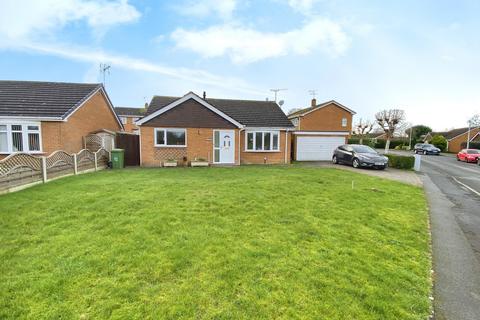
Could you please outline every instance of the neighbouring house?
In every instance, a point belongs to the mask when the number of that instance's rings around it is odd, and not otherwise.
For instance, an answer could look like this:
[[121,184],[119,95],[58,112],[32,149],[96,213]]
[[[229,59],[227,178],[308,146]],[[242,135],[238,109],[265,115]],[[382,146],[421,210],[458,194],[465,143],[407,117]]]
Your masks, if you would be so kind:
[[203,98],[191,92],[181,97],[154,96],[148,108],[144,117],[137,122],[140,128],[140,160],[142,166],[160,166],[171,160],[176,160],[179,164],[187,165],[193,160],[204,160],[212,164],[228,164],[232,165],[247,164],[269,164],[290,163],[290,154],[291,132],[294,128],[291,123],[276,102],[266,101],[235,100],[206,98],[205,92]]
[[141,108],[127,107],[115,107],[115,111],[122,123],[126,132],[130,133],[139,134],[139,129],[136,123],[145,113],[145,109]]
[[336,147],[343,144],[347,143],[349,137],[352,130],[352,119],[355,112],[334,100],[319,104],[316,103],[316,99],[312,99],[310,107],[299,110],[289,114],[288,119],[291,120],[295,127],[292,140],[293,159],[300,161],[309,161],[330,160]]
[[[465,145],[468,139],[469,135],[469,130],[468,126],[463,128],[453,129],[448,131],[438,132],[431,132],[424,136],[424,142],[430,142],[435,135],[440,135],[446,138],[447,142],[447,150],[445,151],[456,153],[465,148]],[[477,139],[480,132],[480,127],[476,127],[474,128],[470,128],[470,142],[474,142]]]
[[70,153],[77,152],[83,148],[85,143],[84,137],[93,132],[101,130],[118,131],[123,129],[122,125],[102,84],[69,83],[26,81],[0,81],[0,159],[4,158],[10,154],[18,152],[33,154],[49,154],[57,150],[63,150]]

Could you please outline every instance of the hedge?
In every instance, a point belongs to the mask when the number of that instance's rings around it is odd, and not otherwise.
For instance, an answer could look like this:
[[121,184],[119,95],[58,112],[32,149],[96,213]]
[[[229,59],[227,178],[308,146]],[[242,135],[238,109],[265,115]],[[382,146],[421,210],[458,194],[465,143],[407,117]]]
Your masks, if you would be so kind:
[[[472,149],[480,149],[480,142],[470,142],[469,144],[469,148]],[[466,148],[466,144],[468,143],[464,142],[462,143],[461,144],[461,148],[464,149]]]
[[391,154],[385,154],[386,158],[387,156],[389,160],[388,166],[393,168],[404,169],[413,169],[415,160],[414,156],[406,156]]
[[[363,145],[368,145],[374,148],[382,149],[385,148],[386,142],[386,140],[382,139],[377,139],[377,140],[365,138],[364,140],[363,138]],[[408,147],[408,142],[406,142],[402,140],[391,140],[390,143],[390,149],[394,149],[398,146],[402,146],[407,145]],[[348,139],[348,144],[359,144],[359,138],[352,138]]]

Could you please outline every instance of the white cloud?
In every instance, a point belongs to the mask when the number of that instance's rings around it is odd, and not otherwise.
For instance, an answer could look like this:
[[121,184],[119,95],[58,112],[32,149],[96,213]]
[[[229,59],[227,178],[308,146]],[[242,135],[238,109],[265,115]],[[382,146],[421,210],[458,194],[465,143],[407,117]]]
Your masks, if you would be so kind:
[[293,8],[295,10],[301,12],[305,14],[310,13],[311,9],[312,10],[314,3],[318,0],[288,0],[288,2],[289,6]]
[[193,51],[206,58],[218,57],[228,55],[234,63],[250,63],[264,59],[281,56],[289,54],[306,55],[316,50],[320,50],[332,56],[342,55],[348,48],[350,40],[340,25],[330,20],[319,17],[315,17],[299,29],[281,33],[262,32],[249,28],[234,26],[228,24],[213,26],[203,30],[187,30],[180,28],[171,33],[171,38],[175,41],[176,47]]
[[[24,43],[17,42],[14,47],[9,47],[11,49],[37,53],[51,55],[82,62],[92,63],[98,66],[99,62],[111,64],[113,68],[121,68],[127,70],[153,73],[194,83],[222,88],[230,90],[235,87],[235,91],[252,95],[258,95],[263,96],[265,92],[251,87],[240,79],[229,77],[218,76],[202,70],[186,68],[175,68],[149,62],[145,60],[124,56],[107,53],[101,50],[97,50],[90,48],[62,46],[63,45],[47,45],[43,43],[24,42]],[[91,72],[87,72],[86,79],[90,81],[94,79],[93,70],[93,66]]]
[[59,1],[55,0],[26,0],[22,1],[14,0],[2,0],[0,4],[0,42],[2,37],[11,39],[22,38],[53,32],[61,28],[70,23],[84,21],[92,28],[104,29],[119,24],[134,21],[140,17],[140,13],[126,0],[117,0],[113,1],[63,0]]
[[237,5],[237,0],[220,0],[222,1],[214,0],[189,0],[176,7],[178,13],[185,15],[197,17],[205,17],[213,14],[218,16],[223,19],[230,19]]

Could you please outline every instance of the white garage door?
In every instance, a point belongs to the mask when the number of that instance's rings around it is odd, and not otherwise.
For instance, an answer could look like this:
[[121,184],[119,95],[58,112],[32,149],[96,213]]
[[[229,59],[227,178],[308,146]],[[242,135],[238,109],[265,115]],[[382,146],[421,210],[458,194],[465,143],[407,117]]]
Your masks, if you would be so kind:
[[298,161],[314,161],[331,160],[334,150],[339,146],[345,144],[345,137],[330,137],[308,136],[301,136],[297,138],[297,145],[296,156]]

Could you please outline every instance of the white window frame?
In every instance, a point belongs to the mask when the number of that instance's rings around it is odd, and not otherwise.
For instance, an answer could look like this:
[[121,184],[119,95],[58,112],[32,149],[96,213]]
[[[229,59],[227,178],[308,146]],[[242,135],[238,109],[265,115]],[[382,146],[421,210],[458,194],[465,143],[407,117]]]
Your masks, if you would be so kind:
[[[280,142],[281,138],[279,130],[248,130],[250,131],[245,131],[245,152],[260,152],[264,153],[269,152],[280,152]],[[264,150],[264,137],[265,133],[270,133],[270,146],[273,147],[273,135],[276,134],[278,135],[278,139],[277,148],[278,149]],[[256,134],[258,133],[262,133],[262,149],[258,150],[255,149],[256,143]],[[249,132],[253,134],[253,149],[248,149],[248,136]]]
[[348,119],[346,118],[342,118],[342,124],[341,122],[342,126],[343,127],[347,127],[348,123]]
[[297,127],[299,126],[299,119],[297,116],[295,119],[294,117],[291,121],[294,126]]
[[[187,132],[186,128],[155,128],[154,131],[154,146],[157,147],[180,148],[188,147],[187,146]],[[183,131],[185,136],[185,144],[183,145],[168,145],[167,136],[167,131]],[[165,139],[165,144],[158,144],[157,141],[157,132],[159,131],[165,131],[164,135]]]
[[[0,125],[6,125],[7,129],[6,128],[7,138],[7,151],[0,151],[0,154],[25,153],[30,154],[39,154],[43,153],[43,147],[41,127],[41,122],[25,122],[24,120],[14,121],[9,120],[8,122],[0,120]],[[23,151],[13,151],[12,125],[20,125],[22,128],[21,132],[22,134],[22,141]],[[28,133],[38,133],[39,137],[39,144],[40,150],[36,150],[32,151],[30,149],[28,137]],[[37,126],[39,130],[28,130],[28,126]]]
[[122,124],[127,124],[128,122],[128,117],[122,116],[121,115],[120,120]]
[[132,124],[136,124],[136,120],[137,121],[141,118],[139,117],[134,117],[130,118],[132,119]]

